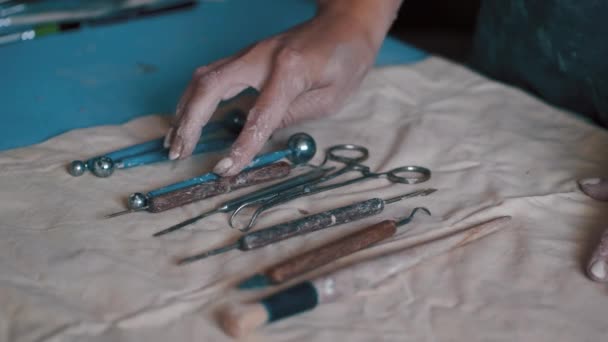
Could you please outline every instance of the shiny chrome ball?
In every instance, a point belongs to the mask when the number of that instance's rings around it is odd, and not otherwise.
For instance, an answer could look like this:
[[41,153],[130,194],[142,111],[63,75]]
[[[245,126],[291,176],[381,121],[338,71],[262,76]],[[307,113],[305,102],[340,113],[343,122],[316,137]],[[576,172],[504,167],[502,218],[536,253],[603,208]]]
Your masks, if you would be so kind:
[[87,168],[86,165],[83,161],[77,160],[75,160],[70,164],[68,168],[68,172],[73,176],[77,177],[83,175]]
[[147,196],[141,193],[132,193],[128,198],[128,207],[131,209],[140,209],[147,206]]
[[107,157],[101,157],[94,160],[92,164],[92,171],[96,176],[104,178],[111,176],[114,171],[114,163],[112,159]]
[[309,135],[305,133],[296,133],[290,137],[287,143],[288,147],[291,151],[291,154],[287,157],[292,163],[296,164],[300,164],[305,163],[311,160],[314,156],[316,152],[316,143],[314,139]]

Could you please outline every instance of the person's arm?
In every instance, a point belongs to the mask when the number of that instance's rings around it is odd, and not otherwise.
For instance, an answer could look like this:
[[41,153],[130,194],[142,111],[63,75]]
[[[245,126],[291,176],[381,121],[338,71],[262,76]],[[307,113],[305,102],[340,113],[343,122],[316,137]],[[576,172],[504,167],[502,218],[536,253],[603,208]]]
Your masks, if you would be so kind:
[[246,124],[228,156],[217,164],[214,171],[222,176],[233,175],[241,171],[261,149],[274,130],[303,120],[321,117],[336,111],[356,88],[372,65],[376,55],[400,7],[401,0],[319,0],[318,11],[314,18],[285,32],[262,41],[237,54],[198,68],[177,107],[173,128],[167,133],[166,144],[170,146],[170,159],[185,158],[190,156],[197,142],[202,128],[207,122],[221,100],[233,97],[248,87],[258,89],[260,94],[248,115]]

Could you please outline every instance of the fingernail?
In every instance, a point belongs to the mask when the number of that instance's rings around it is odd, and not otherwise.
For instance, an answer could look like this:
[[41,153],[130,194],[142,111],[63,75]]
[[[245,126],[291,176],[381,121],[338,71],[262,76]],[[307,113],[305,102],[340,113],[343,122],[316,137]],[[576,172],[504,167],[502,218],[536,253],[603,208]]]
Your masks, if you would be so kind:
[[172,151],[169,154],[169,159],[171,160],[175,160],[179,158],[179,153]]
[[171,144],[170,143],[170,138],[172,134],[173,129],[171,128],[170,128],[165,136],[163,143],[163,147],[165,148],[169,148]]
[[225,174],[233,165],[234,164],[233,160],[229,157],[227,157],[219,161],[214,169],[214,172],[221,175]]
[[602,179],[600,178],[587,178],[589,179],[584,179],[579,182],[582,185],[596,185],[602,182]]
[[589,269],[592,276],[598,280],[603,280],[605,279],[607,274],[605,264],[603,260],[597,260],[591,265],[590,269]]

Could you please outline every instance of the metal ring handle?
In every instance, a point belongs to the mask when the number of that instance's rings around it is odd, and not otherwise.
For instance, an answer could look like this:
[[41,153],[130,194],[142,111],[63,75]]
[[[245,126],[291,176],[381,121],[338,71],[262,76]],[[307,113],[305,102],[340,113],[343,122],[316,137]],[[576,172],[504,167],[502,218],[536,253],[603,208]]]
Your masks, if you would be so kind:
[[[351,144],[341,144],[339,145],[335,145],[329,148],[326,153],[326,157],[324,163],[328,160],[336,161],[347,164],[356,164],[365,161],[369,156],[369,150],[363,146]],[[339,151],[352,151],[359,152],[360,156],[355,157],[351,157],[343,156],[338,154]]]
[[[405,166],[403,167],[396,168],[386,173],[386,177],[393,183],[416,184],[425,182],[431,178],[431,171],[425,167],[415,166]],[[400,176],[399,173],[414,173],[419,174],[419,177],[408,177]]]

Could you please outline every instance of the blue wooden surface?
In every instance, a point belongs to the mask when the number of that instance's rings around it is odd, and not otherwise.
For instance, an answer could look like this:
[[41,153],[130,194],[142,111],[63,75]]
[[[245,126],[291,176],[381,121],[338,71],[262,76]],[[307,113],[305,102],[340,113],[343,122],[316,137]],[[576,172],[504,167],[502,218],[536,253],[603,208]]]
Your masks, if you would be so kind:
[[[40,142],[71,129],[104,124],[119,124],[141,115],[171,112],[195,68],[221,57],[234,53],[258,40],[286,29],[314,15],[314,0],[227,0],[202,2],[194,10],[101,27],[90,28],[11,45],[0,46],[0,94],[1,112],[0,133],[0,150],[18,147]],[[390,38],[384,44],[377,60],[377,65],[402,64],[422,60],[426,53]]]

